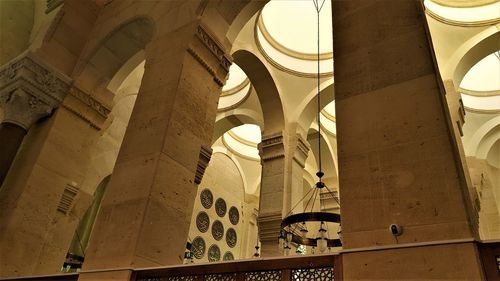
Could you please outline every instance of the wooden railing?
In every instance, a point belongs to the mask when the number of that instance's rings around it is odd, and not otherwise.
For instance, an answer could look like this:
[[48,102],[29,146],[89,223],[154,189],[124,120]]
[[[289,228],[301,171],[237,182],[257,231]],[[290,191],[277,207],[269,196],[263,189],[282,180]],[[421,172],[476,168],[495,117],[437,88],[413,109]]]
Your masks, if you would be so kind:
[[341,271],[335,269],[341,269],[341,260],[339,255],[322,255],[320,256],[314,256],[296,257],[269,259],[256,259],[230,262],[180,266],[178,267],[169,267],[154,269],[139,270],[135,271],[135,275],[133,281],[240,281],[287,281],[298,280],[302,281],[333,280],[342,280]]

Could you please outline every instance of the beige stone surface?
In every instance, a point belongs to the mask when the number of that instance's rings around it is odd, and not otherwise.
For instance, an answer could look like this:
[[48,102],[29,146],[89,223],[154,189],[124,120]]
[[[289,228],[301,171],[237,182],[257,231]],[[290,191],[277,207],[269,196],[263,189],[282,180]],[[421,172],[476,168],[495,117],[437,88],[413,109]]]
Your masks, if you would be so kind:
[[352,253],[346,253],[342,254],[343,275],[343,280],[375,280],[379,281],[386,280],[410,280],[414,281],[427,280],[446,280],[461,281],[484,280],[479,262],[477,249],[474,243],[463,243],[459,244],[454,244],[383,250]]

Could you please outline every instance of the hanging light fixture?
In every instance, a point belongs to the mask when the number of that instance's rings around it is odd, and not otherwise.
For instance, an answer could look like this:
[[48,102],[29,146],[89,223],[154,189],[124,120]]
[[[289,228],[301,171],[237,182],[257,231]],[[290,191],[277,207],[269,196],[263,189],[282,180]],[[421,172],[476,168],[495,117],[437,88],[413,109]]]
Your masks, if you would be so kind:
[[[302,245],[311,247],[311,253],[315,252],[324,253],[332,247],[337,247],[342,246],[340,239],[334,239],[329,236],[329,225],[334,224],[338,224],[338,230],[337,234],[341,237],[340,228],[340,215],[335,213],[326,212],[322,211],[321,194],[328,194],[340,205],[338,200],[332,191],[326,185],[322,179],[324,175],[322,168],[321,145],[321,127],[320,72],[320,12],[326,0],[320,3],[320,0],[313,0],[314,5],[317,13],[317,92],[317,118],[318,128],[317,132],[318,144],[318,166],[319,170],[316,174],[318,181],[294,207],[290,211],[281,222],[281,229],[279,239],[279,249],[284,251],[285,256],[289,254],[292,244],[298,245]],[[294,209],[301,203],[306,203],[302,212],[293,214]],[[320,211],[314,211],[314,206],[319,196],[320,198]],[[318,226],[318,232],[311,231],[313,226]]]

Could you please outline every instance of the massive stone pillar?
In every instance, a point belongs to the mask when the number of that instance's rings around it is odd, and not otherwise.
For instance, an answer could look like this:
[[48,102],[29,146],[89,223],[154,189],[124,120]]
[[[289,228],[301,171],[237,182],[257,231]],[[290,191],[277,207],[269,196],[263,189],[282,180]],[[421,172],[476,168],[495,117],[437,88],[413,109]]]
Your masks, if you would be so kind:
[[[427,36],[425,18],[420,1],[378,0],[332,1],[334,33],[336,106],[343,245],[350,252],[343,254],[344,280],[396,280],[419,279],[481,280],[481,268],[474,242],[474,211],[471,205],[458,151],[453,136],[450,119],[439,74],[434,64],[432,49]],[[398,225],[403,232],[393,234],[390,228],[391,223]],[[363,251],[367,247],[374,251]]]
[[[303,170],[309,149],[309,145],[306,140],[296,133],[295,126],[289,125],[287,129],[283,133],[279,133],[263,136],[259,146],[262,168],[259,212],[258,221],[261,245],[261,256],[267,257],[283,255],[278,246],[278,238],[280,234],[281,220],[302,197],[303,191]],[[294,213],[302,211],[302,206],[298,206],[294,209]]]
[[26,133],[33,124],[42,118],[48,116],[61,102],[68,92],[70,79],[64,75],[53,70],[36,59],[37,58],[30,53],[19,58],[0,68],[0,105],[4,112],[4,117],[0,125],[0,186],[1,186],[9,169],[22,142]]
[[229,69],[230,61],[222,46],[197,19],[175,30],[157,37],[147,46],[145,70],[138,96],[124,137],[116,163],[93,230],[80,279],[85,280],[105,280],[109,274],[119,280],[128,280],[131,271],[113,272],[107,274],[85,272],[99,269],[141,267],[182,264],[197,188],[210,153],[210,144],[220,91]]

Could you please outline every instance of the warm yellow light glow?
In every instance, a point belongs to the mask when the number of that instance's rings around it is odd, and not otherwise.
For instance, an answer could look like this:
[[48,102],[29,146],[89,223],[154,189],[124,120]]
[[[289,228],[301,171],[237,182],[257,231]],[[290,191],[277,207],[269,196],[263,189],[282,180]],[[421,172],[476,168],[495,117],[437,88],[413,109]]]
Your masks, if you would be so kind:
[[425,7],[435,14],[443,18],[454,21],[461,22],[471,22],[488,21],[498,19],[500,19],[500,2],[493,3],[488,5],[473,7],[465,7],[461,8],[444,6],[438,4],[430,0],[425,0],[424,3]]
[[[300,53],[317,54],[317,13],[313,1],[287,0],[272,0],[264,8],[262,12],[262,17],[267,30],[272,37],[279,43],[287,48]],[[332,52],[332,23],[331,8],[331,0],[319,0],[320,4],[324,1],[324,5],[320,13],[320,53],[328,53]]]
[[461,88],[469,90],[478,91],[493,91],[500,90],[500,57],[500,53],[497,52],[497,54],[493,53],[484,58],[472,67],[467,73],[464,77],[460,85]]
[[232,89],[241,84],[247,77],[246,75],[240,67],[234,63],[230,66],[229,72],[229,76],[227,81],[222,90],[225,91]]

